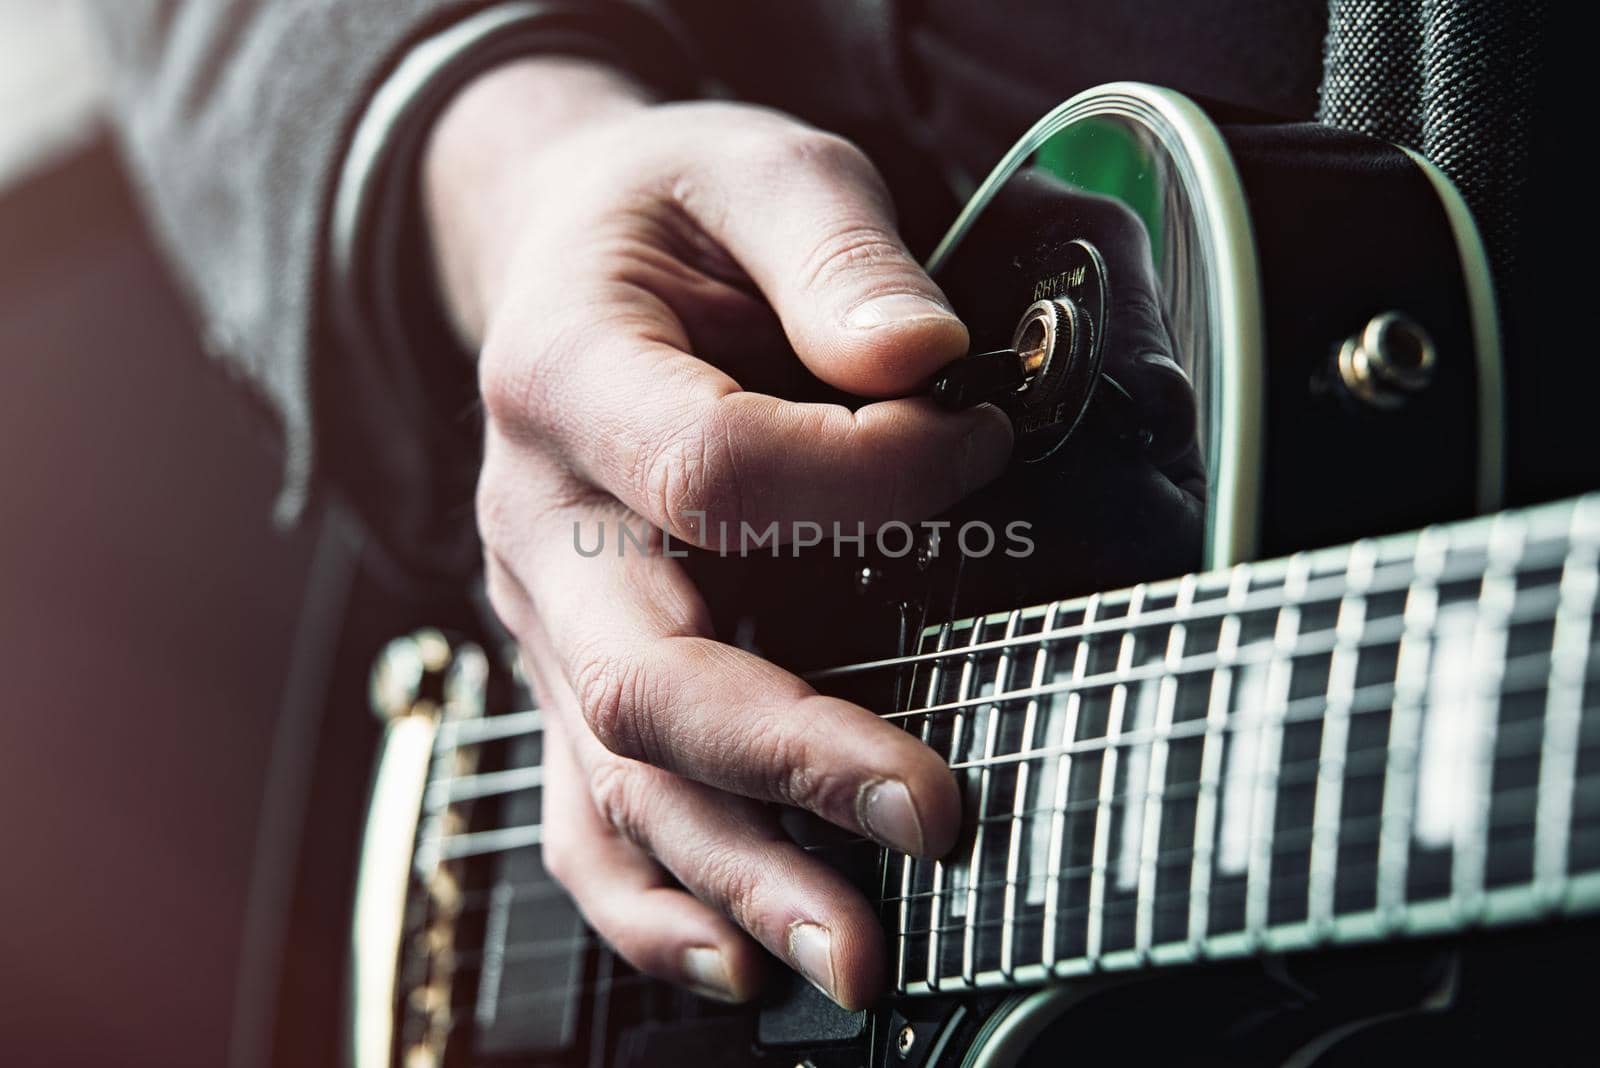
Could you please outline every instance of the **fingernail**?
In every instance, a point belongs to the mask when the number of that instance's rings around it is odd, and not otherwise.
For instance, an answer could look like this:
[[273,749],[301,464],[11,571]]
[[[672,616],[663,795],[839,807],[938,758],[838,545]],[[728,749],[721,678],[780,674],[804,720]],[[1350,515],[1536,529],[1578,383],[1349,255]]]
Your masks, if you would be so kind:
[[732,986],[724,957],[717,948],[706,946],[693,946],[686,949],[683,954],[682,967],[692,990],[701,995],[730,1003],[738,1000]]
[[788,946],[791,963],[804,977],[831,999],[837,1001],[831,945],[831,935],[824,926],[804,921],[797,921],[789,927]]
[[870,300],[854,308],[846,318],[846,326],[856,329],[869,329],[917,320],[936,319],[952,320],[956,317],[948,307],[930,298],[915,294],[902,293],[882,296]]
[[858,801],[858,818],[870,835],[879,841],[908,854],[920,855],[925,847],[922,825],[909,791],[902,782],[890,780],[864,785]]

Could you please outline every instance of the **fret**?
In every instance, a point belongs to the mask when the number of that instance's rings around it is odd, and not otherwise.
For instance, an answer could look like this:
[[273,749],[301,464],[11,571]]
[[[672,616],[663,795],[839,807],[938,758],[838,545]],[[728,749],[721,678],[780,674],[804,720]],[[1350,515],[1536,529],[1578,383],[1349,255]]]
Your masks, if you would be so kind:
[[[1169,742],[1176,710],[1178,679],[1169,674],[1160,683],[1143,814],[1143,824],[1140,835],[1139,866],[1136,891],[1135,952],[1141,961],[1150,954],[1154,939],[1154,901],[1160,849],[1160,838]],[[1164,660],[1170,670],[1182,661],[1186,634],[1185,623],[1176,623],[1170,628]],[[1193,604],[1197,580],[1193,575],[1184,577],[1176,596],[1174,607],[1180,617]]]
[[1428,528],[1419,536],[1414,563],[1415,577],[1405,602],[1404,625],[1396,668],[1394,703],[1392,707],[1380,818],[1377,877],[1377,904],[1382,921],[1391,928],[1403,923],[1406,898],[1406,880],[1413,823],[1420,736],[1428,679],[1429,652],[1438,611],[1437,581],[1448,549],[1448,537],[1441,528]]
[[[899,931],[897,959],[897,988],[905,990],[909,981],[908,962],[910,948],[911,916],[910,912],[911,892],[914,870],[919,863],[927,863],[907,855],[900,855],[901,881],[899,908]],[[933,660],[929,669],[927,704],[932,705],[938,701],[943,664],[943,660]],[[936,650],[942,651],[947,647],[952,627],[947,623],[939,628],[935,645]],[[933,717],[924,717],[920,740],[925,744],[930,744],[933,725]]]
[[[983,755],[986,765],[980,772],[978,819],[968,871],[965,927],[962,955],[962,982],[969,987],[975,984],[975,943],[978,931],[979,909],[979,885],[983,874],[982,857],[986,834],[993,769],[988,763],[994,758],[996,742],[1002,718],[1007,714],[1001,699],[1009,668],[1008,652],[1003,651],[998,662],[991,709],[984,742]],[[1014,638],[1020,614],[1014,611],[1008,615],[1004,635],[1006,639]]]
[[1274,834],[1274,818],[1278,795],[1284,723],[1288,706],[1295,643],[1299,635],[1300,610],[1296,601],[1304,597],[1309,578],[1310,560],[1302,554],[1290,558],[1283,586],[1286,603],[1279,612],[1273,640],[1277,652],[1268,668],[1258,748],[1257,782],[1251,815],[1251,837],[1246,879],[1245,927],[1248,938],[1257,939],[1267,927]]
[[[942,957],[944,950],[942,934],[947,926],[946,909],[946,890],[951,868],[942,860],[935,860],[933,867],[933,887],[930,902],[931,918],[927,958],[926,979],[930,989],[938,990],[943,976]],[[979,644],[982,630],[982,620],[973,620],[968,651],[962,662],[956,700],[965,701],[970,692],[976,672],[976,654],[970,653],[970,647]],[[956,761],[963,745],[968,718],[964,711],[955,713],[952,724],[948,760]]]
[[1560,905],[1569,871],[1569,837],[1571,832],[1585,685],[1587,680],[1597,583],[1597,552],[1600,548],[1600,498],[1590,497],[1580,501],[1571,518],[1570,547],[1562,573],[1550,665],[1535,815],[1534,891],[1538,905],[1551,909]]
[[[1101,957],[1104,934],[1104,912],[1119,753],[1118,744],[1128,700],[1128,687],[1119,682],[1112,689],[1107,721],[1094,829],[1093,859],[1090,873],[1089,900],[1086,922],[1086,958],[1092,966]],[[1135,625],[1145,593],[1145,586],[1134,587],[1127,610],[1128,626],[1121,639],[1117,662],[1117,676],[1126,676],[1131,669],[1136,643]]]
[[1377,550],[1371,541],[1361,541],[1350,547],[1346,570],[1349,591],[1341,598],[1336,627],[1336,644],[1331,657],[1326,709],[1318,762],[1309,881],[1308,921],[1315,937],[1327,937],[1333,924],[1339,834],[1350,720],[1354,700],[1360,644],[1365,624],[1366,595],[1376,566]]
[[1217,644],[1217,668],[1213,676],[1202,751],[1200,787],[1197,799],[1191,876],[1188,939],[1192,952],[1197,955],[1203,951],[1209,923],[1211,877],[1223,754],[1232,686],[1232,668],[1227,665],[1237,651],[1241,626],[1239,610],[1249,591],[1251,572],[1249,565],[1241,564],[1232,569],[1227,602],[1231,610],[1222,617]]
[[[1517,596],[1516,570],[1522,555],[1525,538],[1522,522],[1507,512],[1497,517],[1490,531],[1486,570],[1479,592],[1473,638],[1473,662],[1480,674],[1463,710],[1473,713],[1456,727],[1464,733],[1459,771],[1461,784],[1453,830],[1451,883],[1456,913],[1463,919],[1477,918],[1483,908],[1490,829],[1491,804],[1501,696],[1507,664],[1508,629]],[[1437,718],[1449,713],[1436,696],[1431,715]]]
[[[1051,809],[1051,825],[1046,872],[1052,874],[1062,871],[1065,842],[1066,811],[1072,762],[1070,747],[1076,736],[1077,724],[1083,696],[1075,690],[1069,690],[1062,734],[1062,752],[1056,757],[1055,789]],[[1057,962],[1058,931],[1060,923],[1059,899],[1063,888],[1057,884],[1046,888],[1044,925],[1041,940],[1042,964],[1053,969]],[[1081,680],[1087,673],[1090,641],[1084,637],[1077,642],[1072,673],[1072,680]],[[1084,625],[1092,623],[1098,614],[1101,599],[1097,595],[1090,598],[1085,607]]]
[[[1002,923],[1001,972],[1008,981],[1014,976],[1018,909],[1017,898],[1021,857],[1024,846],[1025,833],[1035,816],[1025,815],[1032,776],[1032,762],[1022,761],[1019,768],[1013,809],[1014,815],[1006,865],[1006,880]],[[1035,737],[1039,716],[1038,698],[1031,698],[1027,704],[1023,731],[1022,752],[1031,752],[1035,747]],[[1042,684],[1049,660],[1049,645],[1040,642],[1035,653],[1031,681],[1032,687],[1036,689]],[[1049,605],[1042,628],[1047,631],[1054,628],[1060,606],[1058,602]]]

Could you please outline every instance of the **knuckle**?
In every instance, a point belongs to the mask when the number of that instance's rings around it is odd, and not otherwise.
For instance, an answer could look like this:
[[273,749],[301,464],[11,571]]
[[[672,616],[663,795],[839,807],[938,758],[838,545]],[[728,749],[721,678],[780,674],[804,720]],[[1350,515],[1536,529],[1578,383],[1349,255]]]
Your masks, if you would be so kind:
[[539,401],[538,392],[542,376],[536,373],[530,361],[518,358],[504,342],[492,337],[484,346],[479,373],[479,389],[487,418],[496,425],[504,427],[517,427],[527,422],[530,414],[536,409]]
[[827,289],[865,273],[873,272],[887,265],[897,267],[906,261],[906,253],[898,240],[879,226],[860,224],[834,228],[818,241],[804,262],[799,274],[799,282],[807,290]]
[[639,706],[635,698],[641,684],[641,670],[636,661],[601,653],[581,658],[572,670],[573,690],[584,718],[597,739],[609,750],[621,756],[637,758],[642,750],[639,726]]
[[[794,806],[825,814],[849,810],[849,783],[814,758],[814,753],[805,736],[794,731],[792,723],[785,721],[773,723],[751,739],[746,758],[754,769],[766,779],[765,788],[779,800]],[[841,800],[846,804],[842,810],[836,807]]]
[[647,777],[639,774],[639,770],[620,760],[603,760],[597,762],[589,772],[589,789],[596,809],[604,820],[621,835],[642,845],[647,845],[648,839],[647,830],[641,820],[642,814],[649,809],[642,796],[647,790]]
[[848,820],[854,811],[860,780],[857,774],[820,757],[810,740],[817,737],[845,737],[851,734],[852,724],[836,713],[831,702],[810,702],[811,729],[803,733],[785,730],[783,723],[774,723],[760,743],[766,767],[776,788],[787,803],[819,814],[831,820]]
[[854,177],[866,174],[875,176],[876,172],[865,153],[850,141],[837,135],[802,126],[794,125],[765,136],[753,155],[757,164],[781,174],[792,174],[798,171],[820,171],[836,176],[845,175]]
[[749,931],[759,930],[761,887],[755,868],[746,857],[726,848],[719,848],[702,853],[700,859],[699,888],[700,894],[718,906],[740,926]]
[[677,539],[699,543],[705,541],[707,531],[724,522],[738,522],[742,492],[726,415],[719,406],[715,406],[698,422],[671,435],[644,455],[639,465],[639,494],[654,512],[653,519]]
[[608,650],[579,654],[571,671],[572,687],[582,713],[592,732],[607,750],[620,757],[659,766],[670,757],[669,736],[663,727],[664,717],[669,716],[673,699],[668,672],[655,670],[649,646],[618,656]]
[[536,330],[527,328],[520,318],[510,318],[493,326],[480,354],[479,391],[488,420],[513,440],[525,440],[534,437],[540,428],[551,424],[570,398],[563,394],[562,384],[569,378],[565,371],[578,364],[597,344],[589,323],[580,316],[554,311],[541,319]]

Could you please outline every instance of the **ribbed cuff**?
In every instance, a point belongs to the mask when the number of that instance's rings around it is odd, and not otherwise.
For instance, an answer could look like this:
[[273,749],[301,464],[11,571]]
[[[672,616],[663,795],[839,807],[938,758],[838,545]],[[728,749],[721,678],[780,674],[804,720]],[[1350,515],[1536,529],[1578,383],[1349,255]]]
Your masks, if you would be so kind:
[[529,55],[580,56],[615,65],[668,98],[688,96],[697,87],[694,62],[669,21],[644,8],[645,0],[550,0],[481,6],[409,47],[369,100],[351,137],[330,205],[318,297],[326,348],[315,355],[313,409],[319,447],[318,478],[334,485],[372,525],[377,540],[411,572],[458,572],[477,561],[470,505],[480,442],[473,367],[449,328],[433,277],[420,204],[420,160],[430,129],[443,108],[472,78],[502,62]]

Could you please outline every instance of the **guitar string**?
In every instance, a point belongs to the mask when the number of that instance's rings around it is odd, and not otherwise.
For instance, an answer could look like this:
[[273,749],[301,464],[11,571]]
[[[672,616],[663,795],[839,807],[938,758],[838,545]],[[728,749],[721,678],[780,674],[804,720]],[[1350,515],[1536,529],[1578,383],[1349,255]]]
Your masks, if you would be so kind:
[[[948,763],[952,771],[968,773],[1003,765],[1043,762],[1053,758],[1102,755],[1108,752],[1130,750],[1157,742],[1179,742],[1214,737],[1225,737],[1259,728],[1260,724],[1231,721],[1218,727],[1201,717],[1176,723],[1163,733],[1151,728],[1124,732],[1112,739],[1102,735],[990,758]],[[1545,689],[1550,654],[1531,652],[1505,661],[1501,684],[1480,694],[1502,699]],[[1396,686],[1393,682],[1371,683],[1353,690],[1348,711],[1351,717],[1378,715],[1391,709]],[[1286,727],[1318,722],[1324,717],[1327,701],[1326,695],[1313,695],[1292,700],[1280,706],[1283,714],[1273,721]],[[1600,659],[1592,654],[1584,678],[1586,683],[1600,679]],[[515,826],[488,828],[489,832],[518,830],[536,834],[543,825],[534,823]],[[441,835],[433,840],[442,845],[483,831]],[[500,849],[473,850],[472,856],[490,855],[505,851]],[[1479,695],[1470,692],[1449,695],[1452,701]],[[996,822],[1007,821],[1014,813],[993,817]],[[992,702],[996,705],[1010,703],[1009,696]],[[1422,708],[1437,708],[1436,701],[1424,702]]]

